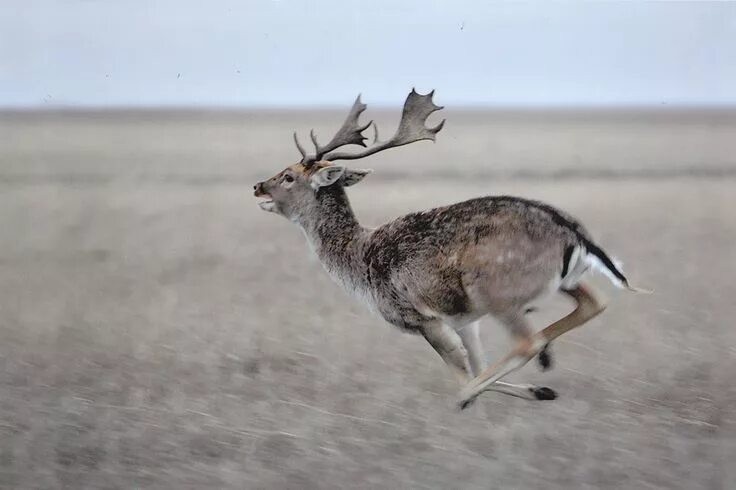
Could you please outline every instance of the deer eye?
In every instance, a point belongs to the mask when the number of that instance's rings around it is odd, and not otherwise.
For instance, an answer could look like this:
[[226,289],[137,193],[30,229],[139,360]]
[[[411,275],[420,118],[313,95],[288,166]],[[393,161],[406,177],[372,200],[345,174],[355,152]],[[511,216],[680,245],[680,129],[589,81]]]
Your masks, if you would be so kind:
[[291,175],[287,174],[284,177],[284,181],[287,183],[291,183],[295,180],[294,179]]

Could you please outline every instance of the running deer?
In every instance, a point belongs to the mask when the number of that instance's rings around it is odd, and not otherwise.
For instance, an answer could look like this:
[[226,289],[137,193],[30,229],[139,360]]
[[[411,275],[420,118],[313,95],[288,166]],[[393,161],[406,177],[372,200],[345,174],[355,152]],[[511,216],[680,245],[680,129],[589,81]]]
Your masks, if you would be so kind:
[[[423,140],[434,140],[446,121],[427,128],[426,119],[441,108],[432,102],[433,92],[422,96],[413,89],[406,99],[398,129],[392,138],[381,142],[374,122],[360,124],[359,118],[366,108],[358,96],[341,128],[330,141],[322,146],[312,130],[310,134],[316,152],[308,155],[294,132],[294,140],[302,160],[254,186],[255,196],[266,199],[258,204],[263,210],[282,215],[300,226],[329,275],[391,324],[424,337],[456,375],[461,384],[459,407],[464,409],[482,392],[491,390],[529,399],[552,400],[557,394],[547,387],[502,382],[502,378],[537,356],[543,369],[549,368],[551,360],[547,346],[559,336],[600,314],[605,307],[590,285],[583,282],[583,276],[592,267],[604,272],[615,285],[635,292],[620,269],[594,241],[584,227],[571,216],[545,203],[509,196],[480,197],[460,203],[406,215],[374,229],[359,225],[344,189],[360,182],[372,170],[348,168],[333,162],[359,159],[389,149]],[[488,314],[506,326],[515,342],[512,350],[495,364],[487,368],[478,329],[478,320]],[[574,311],[535,334],[525,316],[540,297],[557,290],[576,302]],[[372,145],[366,147],[363,132],[372,125],[376,134]],[[336,151],[350,144],[365,148],[356,152]]]

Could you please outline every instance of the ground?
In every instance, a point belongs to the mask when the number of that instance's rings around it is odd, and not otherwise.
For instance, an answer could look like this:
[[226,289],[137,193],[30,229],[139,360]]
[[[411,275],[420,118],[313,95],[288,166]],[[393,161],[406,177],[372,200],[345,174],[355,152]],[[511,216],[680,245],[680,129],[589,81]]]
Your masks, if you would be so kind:
[[[607,251],[621,259],[632,283],[656,290],[652,296],[631,295],[593,277],[610,302],[605,314],[554,342],[554,370],[541,373],[533,362],[510,378],[554,387],[560,398],[539,403],[486,392],[465,412],[455,411],[457,385],[426,342],[384,324],[329,281],[293,223],[259,210],[250,188],[294,159],[288,129],[309,119],[306,114],[125,114],[6,114],[0,117],[0,383],[0,488],[622,488],[723,489],[736,487],[736,327],[736,245],[735,119],[718,116],[597,116],[454,115],[436,145],[402,149],[364,163],[377,171],[349,192],[362,222],[372,226],[410,211],[488,194],[513,194],[545,200],[579,217]],[[481,332],[492,360],[511,344],[503,329],[488,319]],[[540,329],[571,307],[557,297],[531,318]],[[481,146],[468,146],[469,133]],[[546,154],[553,163],[537,165]]]

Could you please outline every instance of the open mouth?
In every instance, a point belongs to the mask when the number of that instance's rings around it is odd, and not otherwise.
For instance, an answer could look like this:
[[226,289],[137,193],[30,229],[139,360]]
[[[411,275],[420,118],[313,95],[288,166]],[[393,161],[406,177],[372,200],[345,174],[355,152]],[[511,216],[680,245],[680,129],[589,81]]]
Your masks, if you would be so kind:
[[271,195],[264,191],[262,183],[259,183],[254,186],[254,196],[260,198],[264,199],[266,201],[272,201],[272,199]]
[[269,194],[263,193],[256,197],[263,199],[257,203],[262,210],[271,211],[273,210],[275,205],[273,200]]
[[263,199],[258,204],[261,209],[265,211],[275,211],[276,206],[271,195],[264,191],[264,183],[259,181],[254,187],[254,196]]

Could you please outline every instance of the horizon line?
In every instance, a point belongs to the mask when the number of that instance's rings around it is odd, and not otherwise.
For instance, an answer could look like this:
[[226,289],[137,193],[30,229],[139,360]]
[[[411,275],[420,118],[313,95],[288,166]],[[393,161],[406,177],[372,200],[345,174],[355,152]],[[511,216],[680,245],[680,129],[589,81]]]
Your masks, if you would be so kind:
[[[193,104],[69,104],[50,104],[46,105],[0,105],[0,113],[32,113],[55,112],[81,113],[90,112],[247,112],[293,112],[322,111],[343,111],[350,104],[309,104],[287,105],[241,105]],[[485,103],[473,104],[463,103],[449,107],[445,105],[444,109],[452,111],[474,111],[503,110],[524,112],[547,111],[573,111],[577,110],[614,111],[646,110],[651,111],[686,110],[736,111],[736,102],[727,104],[717,103],[643,103],[609,104],[602,103],[586,104],[492,104]],[[382,111],[395,109],[401,105],[369,104],[370,109]]]

